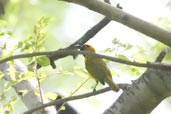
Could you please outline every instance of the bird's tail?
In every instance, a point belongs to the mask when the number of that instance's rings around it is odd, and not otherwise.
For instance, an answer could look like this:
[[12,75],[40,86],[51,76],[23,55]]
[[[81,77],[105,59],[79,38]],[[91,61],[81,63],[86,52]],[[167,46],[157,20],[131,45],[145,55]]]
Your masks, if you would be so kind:
[[105,82],[106,80],[106,82],[110,87],[113,91],[118,92],[120,88],[119,87],[118,85],[114,83],[111,77],[107,76]]

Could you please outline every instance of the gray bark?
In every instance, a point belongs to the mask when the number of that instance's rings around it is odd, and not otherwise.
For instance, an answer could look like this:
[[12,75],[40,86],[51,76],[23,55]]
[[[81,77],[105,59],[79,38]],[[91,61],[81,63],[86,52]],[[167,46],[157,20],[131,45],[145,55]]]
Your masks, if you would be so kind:
[[[35,79],[30,81],[25,80],[21,81],[14,85],[13,86],[14,89],[23,102],[27,108],[28,110],[41,105],[40,98],[40,97],[35,95],[34,92],[34,91],[37,87],[37,82]],[[22,72],[27,72],[27,67],[23,64],[17,60],[15,60],[14,63],[15,65],[14,66],[16,70],[18,73],[18,74]],[[7,70],[9,67],[10,66],[6,63],[2,63],[4,64],[0,64],[0,71],[4,73],[5,75],[5,80],[10,81],[11,81],[11,77],[10,77],[8,72]],[[45,113],[43,110],[39,110],[33,113],[34,114],[56,114],[56,111],[54,107],[49,107],[45,108]],[[21,96],[19,92],[21,90],[28,90],[29,92],[23,96]],[[45,98],[44,99],[44,103],[50,102],[49,101],[49,100]],[[0,55],[1,57],[3,52],[1,49],[0,51]]]
[[[167,70],[156,69],[148,68],[142,75],[141,77],[134,81],[133,82],[131,85],[126,88],[120,96],[114,103],[113,105],[106,110],[103,114],[149,114],[161,101],[170,96],[171,96],[171,71]],[[158,62],[162,60],[163,58],[163,56],[161,60],[161,58],[158,58]]]

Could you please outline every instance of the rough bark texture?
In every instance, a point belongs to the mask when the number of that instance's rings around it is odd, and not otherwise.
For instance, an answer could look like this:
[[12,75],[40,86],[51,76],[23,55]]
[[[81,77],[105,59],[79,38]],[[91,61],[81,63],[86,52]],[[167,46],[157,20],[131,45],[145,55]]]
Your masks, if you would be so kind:
[[[28,110],[41,105],[40,98],[41,97],[37,96],[34,94],[34,90],[35,90],[37,85],[37,81],[35,80],[30,81],[24,80],[14,85],[13,86],[13,87],[16,92],[21,98],[23,102],[28,109]],[[9,65],[5,63],[1,64],[0,65],[0,71],[4,73],[5,74],[5,78],[7,81],[11,81],[11,79],[7,70],[9,67]],[[15,67],[16,71],[20,73],[23,72],[27,72],[27,69],[25,65],[18,61],[13,62],[15,63]],[[43,110],[39,110],[33,113],[34,114],[52,114],[56,112],[56,111],[54,107],[50,107],[45,109],[46,112],[43,112]],[[20,96],[19,90],[20,91],[22,90],[28,90],[29,92],[23,96]],[[49,102],[49,100],[48,99],[44,99],[45,103]],[[0,57],[2,54],[2,50],[0,50]]]
[[[113,105],[102,114],[148,114],[163,100],[167,97],[171,96],[171,71],[167,70],[154,69],[148,68],[142,75],[139,79],[135,80],[131,85],[127,87]],[[156,58],[161,61],[162,59],[160,58]]]
[[104,15],[110,19],[125,25],[131,28],[144,34],[169,46],[171,46],[171,32],[170,32],[159,27],[136,17],[125,12],[108,4],[105,3],[98,0],[61,0],[64,1],[75,3],[86,7],[90,9],[103,15]]

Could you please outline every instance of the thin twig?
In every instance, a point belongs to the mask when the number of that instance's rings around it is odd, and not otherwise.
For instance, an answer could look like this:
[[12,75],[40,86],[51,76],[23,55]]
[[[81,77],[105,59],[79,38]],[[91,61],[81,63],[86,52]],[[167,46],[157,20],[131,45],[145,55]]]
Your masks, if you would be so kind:
[[[85,83],[91,78],[89,76],[83,83],[82,82],[80,86],[79,84],[79,87],[71,93],[69,97],[73,96]],[[59,111],[58,109],[57,114],[59,114],[60,110],[61,112],[60,108],[66,104],[66,102],[65,102],[60,106]]]
[[[34,67],[35,65],[34,72],[36,75],[36,77],[38,85],[38,89],[40,97],[40,100],[42,104],[44,104],[43,100],[42,91],[41,90],[39,77],[37,71],[37,67],[38,63],[37,60],[37,56],[34,56],[35,61],[34,59],[35,64]],[[38,30],[34,36],[34,40],[35,44],[33,48],[34,52],[37,52],[38,47],[37,42],[38,44],[38,37],[40,33],[41,29],[38,29]],[[45,113],[44,107],[43,110]]]

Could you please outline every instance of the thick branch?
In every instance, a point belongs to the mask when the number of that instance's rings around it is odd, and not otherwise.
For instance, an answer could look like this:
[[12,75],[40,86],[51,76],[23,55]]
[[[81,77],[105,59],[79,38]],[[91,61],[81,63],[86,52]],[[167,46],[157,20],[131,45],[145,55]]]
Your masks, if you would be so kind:
[[100,54],[92,53],[93,52],[84,51],[68,50],[57,50],[59,51],[44,52],[40,52],[28,54],[22,54],[9,57],[4,59],[0,61],[0,65],[1,64],[10,60],[22,58],[32,57],[34,56],[45,55],[49,55],[57,57],[73,55],[81,54],[86,55],[102,58],[107,59],[111,61],[112,61],[128,65],[131,65],[141,67],[145,67],[159,69],[167,70],[171,70],[171,64],[162,63],[154,62],[156,63],[151,63],[149,62],[145,64],[137,62],[133,62],[117,58],[104,55]]
[[77,45],[82,45],[92,38],[93,37],[104,27],[108,24],[111,20],[106,17],[97,24],[89,30],[79,39],[68,47],[69,48],[73,47]]
[[92,10],[104,15],[108,17],[108,18],[123,24],[135,30],[140,32],[157,40],[169,46],[171,46],[171,32],[167,31],[152,24],[148,22],[142,20],[123,11],[117,8],[113,7],[110,5],[97,0],[61,0],[64,1],[75,3],[86,7]]
[[[111,107],[106,110],[103,114],[143,114],[147,114],[151,113],[154,108],[163,100],[167,97],[170,96],[171,96],[171,83],[170,85],[171,79],[171,70],[166,71],[161,69],[154,69],[148,68],[143,74],[141,77],[136,80],[126,89],[124,91]],[[156,61],[161,62],[164,57],[165,53],[165,51],[163,51],[160,55],[156,60]]]
[[[108,24],[111,20],[106,17],[104,18],[100,21],[100,22],[95,25],[89,30],[80,38],[69,46],[68,45],[67,49],[72,49],[77,45],[82,45],[92,38],[93,37],[102,29]],[[108,0],[103,0],[107,3],[110,4],[110,1]],[[119,6],[118,8],[120,8]]]
[[[82,45],[92,38],[101,30],[108,24],[111,20],[106,17],[105,18],[100,21],[100,22],[95,25],[89,30],[80,38],[76,41],[66,48],[64,49],[68,49],[72,50],[77,49],[76,46],[78,45]],[[54,68],[55,70],[56,66],[54,62],[56,60],[60,58],[60,57],[64,57],[66,56],[62,56],[58,57],[60,56],[57,57],[53,56],[48,56],[49,60],[50,58],[50,63],[53,69]],[[122,9],[118,3],[116,7],[120,9]],[[108,0],[103,0],[107,3],[110,4],[110,1]],[[39,67],[41,67],[40,65]]]

